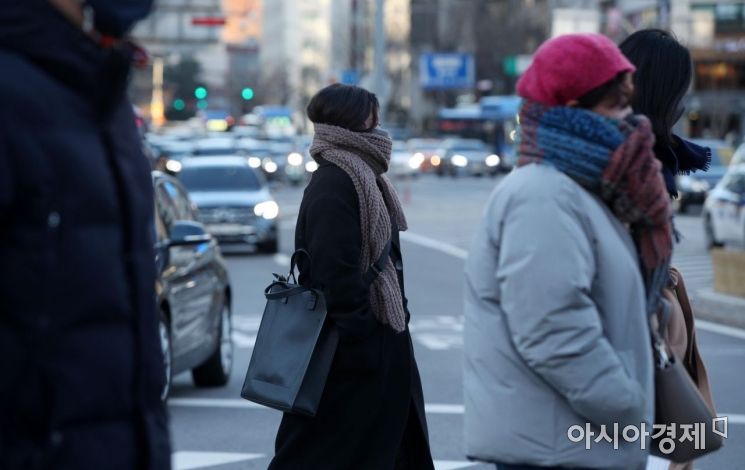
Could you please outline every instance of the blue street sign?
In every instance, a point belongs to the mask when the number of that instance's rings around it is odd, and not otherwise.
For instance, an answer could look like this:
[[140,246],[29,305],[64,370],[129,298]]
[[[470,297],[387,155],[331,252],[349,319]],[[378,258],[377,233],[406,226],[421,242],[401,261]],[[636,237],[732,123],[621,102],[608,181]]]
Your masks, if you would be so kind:
[[423,88],[428,89],[465,89],[474,87],[475,77],[475,68],[474,59],[471,54],[455,53],[429,53],[420,55],[420,83]]
[[347,85],[358,85],[360,80],[359,71],[352,69],[346,69],[341,72],[340,77],[340,83]]

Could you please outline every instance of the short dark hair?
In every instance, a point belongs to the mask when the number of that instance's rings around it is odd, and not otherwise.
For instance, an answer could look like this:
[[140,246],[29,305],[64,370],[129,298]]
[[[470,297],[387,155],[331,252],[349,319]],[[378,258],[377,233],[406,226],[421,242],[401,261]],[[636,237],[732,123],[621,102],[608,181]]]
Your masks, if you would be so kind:
[[632,72],[626,71],[618,74],[611,80],[591,90],[577,100],[577,107],[590,109],[607,100],[611,101],[611,106],[620,106],[624,107],[631,103],[633,89],[626,84],[626,76]]
[[620,44],[620,49],[637,68],[635,76],[635,94],[631,104],[636,113],[646,115],[651,121],[658,142],[668,145],[672,142],[672,128],[683,112],[682,101],[692,82],[693,69],[690,52],[669,32],[658,29],[648,29],[635,32]]
[[[354,131],[368,131],[375,127],[379,124],[378,120],[379,102],[376,95],[360,87],[340,84],[333,84],[319,91],[310,101],[306,110],[309,119],[314,123],[331,125],[345,128]],[[371,127],[366,126],[366,122],[371,114],[373,115],[373,122]]]

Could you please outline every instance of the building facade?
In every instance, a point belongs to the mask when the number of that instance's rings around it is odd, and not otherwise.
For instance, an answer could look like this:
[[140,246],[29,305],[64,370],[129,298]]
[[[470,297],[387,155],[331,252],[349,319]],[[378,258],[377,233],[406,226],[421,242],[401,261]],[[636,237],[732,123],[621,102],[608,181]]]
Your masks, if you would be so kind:
[[272,0],[264,3],[260,54],[261,74],[260,91],[264,96],[263,103],[288,105],[299,113],[311,95],[329,81],[331,46],[331,0]]

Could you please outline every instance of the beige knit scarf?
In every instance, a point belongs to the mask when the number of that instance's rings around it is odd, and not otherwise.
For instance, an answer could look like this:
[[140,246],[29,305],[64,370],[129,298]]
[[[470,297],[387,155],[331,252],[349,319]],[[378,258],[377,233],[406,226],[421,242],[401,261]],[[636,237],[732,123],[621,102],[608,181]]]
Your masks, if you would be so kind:
[[[315,136],[309,152],[315,161],[324,160],[338,166],[351,178],[357,193],[360,212],[360,223],[362,238],[362,250],[359,266],[361,273],[365,273],[373,262],[380,257],[391,234],[391,218],[395,218],[399,230],[403,231],[407,229],[407,223],[400,202],[391,182],[384,174],[388,169],[393,141],[385,134],[380,132],[354,132],[340,127],[322,124],[315,124]],[[397,332],[403,331],[406,326],[404,306],[397,273],[390,258],[385,261],[385,268],[370,287],[370,297],[371,309],[378,320],[390,326]]]

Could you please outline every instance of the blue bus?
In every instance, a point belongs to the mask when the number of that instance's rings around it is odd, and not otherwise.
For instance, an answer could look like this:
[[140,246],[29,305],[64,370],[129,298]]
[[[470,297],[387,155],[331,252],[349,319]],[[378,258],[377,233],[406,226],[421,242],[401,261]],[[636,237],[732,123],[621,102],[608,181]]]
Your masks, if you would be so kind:
[[510,166],[514,165],[516,153],[515,145],[518,122],[518,114],[521,103],[521,98],[513,95],[485,96],[476,104],[453,108],[441,108],[438,113],[437,120],[437,129],[439,134],[446,137],[476,138],[485,142],[492,150],[503,158]]

